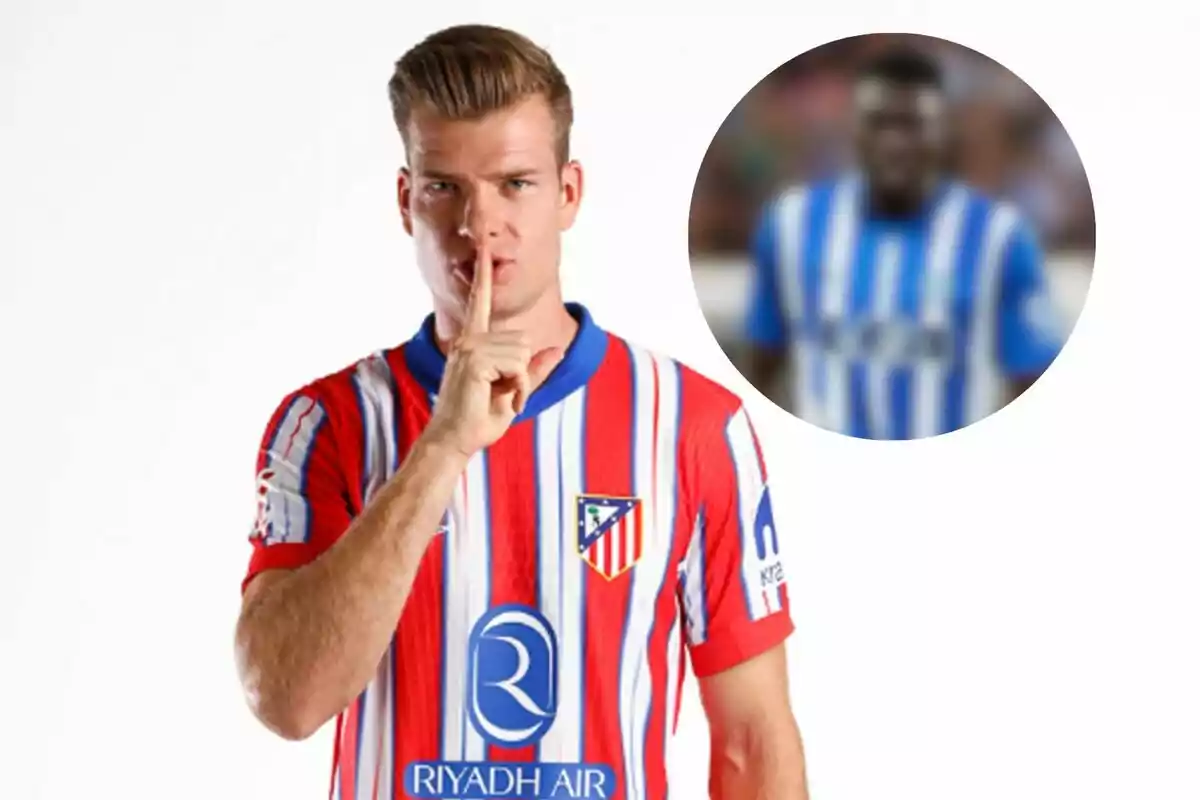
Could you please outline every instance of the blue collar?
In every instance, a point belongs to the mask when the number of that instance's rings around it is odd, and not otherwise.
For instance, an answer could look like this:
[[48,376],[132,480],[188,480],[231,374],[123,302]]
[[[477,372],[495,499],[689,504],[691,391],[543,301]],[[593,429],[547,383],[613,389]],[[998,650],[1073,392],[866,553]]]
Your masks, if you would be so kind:
[[[596,325],[587,309],[579,303],[566,303],[566,308],[579,324],[578,330],[561,361],[547,379],[531,395],[523,412],[516,418],[515,423],[530,418],[562,400],[586,383],[595,373],[604,359],[608,343],[608,334]],[[425,319],[417,332],[402,348],[408,369],[420,385],[433,396],[439,391],[447,359],[437,346],[434,325],[434,315],[430,314]]]

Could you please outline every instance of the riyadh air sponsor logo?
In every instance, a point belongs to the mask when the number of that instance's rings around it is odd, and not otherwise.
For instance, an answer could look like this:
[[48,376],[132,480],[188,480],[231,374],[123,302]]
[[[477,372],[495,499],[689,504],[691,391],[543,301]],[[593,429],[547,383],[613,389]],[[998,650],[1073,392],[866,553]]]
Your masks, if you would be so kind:
[[413,798],[451,800],[490,799],[533,800],[577,798],[603,799],[612,797],[615,790],[615,779],[612,771],[608,766],[540,763],[488,763],[418,762],[410,765],[406,771],[405,782],[406,792]]
[[[556,722],[558,713],[558,641],[552,625],[537,609],[515,604],[494,607],[477,621],[468,639],[468,669],[465,700],[470,723],[485,741],[509,749],[537,744]],[[405,789],[410,797],[449,800],[576,798],[603,800],[615,792],[615,774],[609,766],[597,764],[424,761],[407,764],[405,771]],[[563,722],[578,725],[578,719]]]
[[549,622],[534,609],[511,605],[493,609],[478,622],[470,638],[468,648],[468,704],[471,722],[487,741],[505,747],[520,747],[540,740],[555,719],[557,710],[557,641]]

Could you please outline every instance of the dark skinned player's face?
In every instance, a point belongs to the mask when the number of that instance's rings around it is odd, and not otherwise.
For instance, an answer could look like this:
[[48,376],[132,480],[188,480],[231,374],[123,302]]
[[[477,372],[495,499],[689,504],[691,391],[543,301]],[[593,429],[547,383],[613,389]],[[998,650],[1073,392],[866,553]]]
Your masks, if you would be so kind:
[[880,81],[865,81],[856,89],[857,143],[859,160],[875,192],[882,197],[908,201],[919,197],[941,164],[945,139],[945,115],[942,95],[932,87],[907,85]]

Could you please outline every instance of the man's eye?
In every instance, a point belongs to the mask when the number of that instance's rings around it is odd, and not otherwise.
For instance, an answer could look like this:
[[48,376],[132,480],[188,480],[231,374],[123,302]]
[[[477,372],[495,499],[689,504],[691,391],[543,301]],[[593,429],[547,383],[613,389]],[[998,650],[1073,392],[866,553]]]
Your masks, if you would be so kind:
[[428,192],[437,194],[438,193],[442,193],[450,191],[452,187],[450,183],[443,181],[433,181],[428,183],[426,188]]
[[528,180],[519,178],[509,179],[508,184],[511,188],[520,190],[532,186],[532,182]]

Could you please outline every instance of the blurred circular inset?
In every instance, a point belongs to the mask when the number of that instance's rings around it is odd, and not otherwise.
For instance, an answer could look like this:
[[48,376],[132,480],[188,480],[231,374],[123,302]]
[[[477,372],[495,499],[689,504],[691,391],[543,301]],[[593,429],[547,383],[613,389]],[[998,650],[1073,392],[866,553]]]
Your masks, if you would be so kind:
[[960,429],[993,413],[1031,386],[1057,358],[1083,306],[1094,260],[1095,226],[1091,193],[1081,161],[1062,123],[1032,88],[997,62],[953,42],[917,35],[873,34],[831,42],[789,60],[749,90],[716,133],[697,176],[690,213],[689,244],[697,296],[717,341],[751,383],[782,407],[814,425],[859,438],[897,440],[924,438]]

